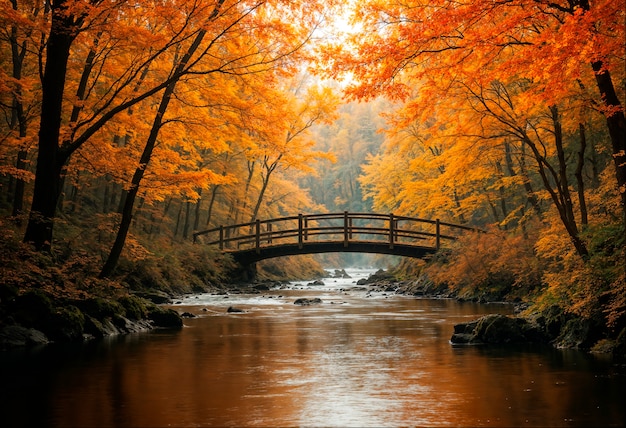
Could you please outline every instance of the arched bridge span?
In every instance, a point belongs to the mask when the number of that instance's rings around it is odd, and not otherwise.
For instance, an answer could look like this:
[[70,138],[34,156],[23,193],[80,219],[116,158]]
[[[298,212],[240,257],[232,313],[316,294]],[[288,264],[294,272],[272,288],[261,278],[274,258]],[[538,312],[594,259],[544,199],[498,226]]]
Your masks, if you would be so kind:
[[417,258],[423,258],[439,250],[443,242],[455,240],[461,231],[478,231],[474,228],[446,222],[388,214],[344,212],[340,213],[306,214],[251,222],[219,227],[194,233],[194,242],[201,242],[207,245],[218,245],[221,250],[232,255],[236,261],[245,266],[264,259],[292,255],[332,252],[353,252],[386,254]]

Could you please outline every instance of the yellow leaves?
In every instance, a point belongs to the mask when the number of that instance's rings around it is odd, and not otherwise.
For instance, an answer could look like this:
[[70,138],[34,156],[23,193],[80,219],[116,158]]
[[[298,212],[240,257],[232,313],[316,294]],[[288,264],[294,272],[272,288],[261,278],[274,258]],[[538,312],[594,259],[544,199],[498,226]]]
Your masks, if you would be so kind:
[[461,294],[465,291],[481,288],[487,292],[497,292],[498,286],[505,289],[511,286],[531,289],[536,286],[541,274],[540,266],[533,255],[532,248],[528,245],[528,241],[520,236],[510,236],[500,231],[491,229],[486,233],[464,234],[460,239],[460,243],[443,263],[433,263],[426,267],[425,272],[436,282],[445,282]]

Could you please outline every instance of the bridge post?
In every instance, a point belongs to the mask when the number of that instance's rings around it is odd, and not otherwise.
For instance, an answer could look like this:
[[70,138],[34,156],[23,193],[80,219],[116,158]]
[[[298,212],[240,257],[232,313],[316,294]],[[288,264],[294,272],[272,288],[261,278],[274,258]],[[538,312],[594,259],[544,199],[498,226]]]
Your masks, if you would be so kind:
[[298,248],[301,249],[303,248],[303,215],[300,213],[298,216]]
[[436,244],[435,246],[438,251],[440,248],[440,220],[438,219],[436,219]]
[[303,218],[304,222],[304,240],[307,241],[308,241],[308,217],[305,217]]
[[389,217],[389,248],[392,249],[394,248],[394,240],[395,230],[394,232],[395,225],[394,214],[390,212]]
[[398,236],[399,224],[399,220],[395,219],[394,222],[394,242],[398,242]]
[[224,248],[224,228],[221,224],[220,226],[219,231],[219,246],[220,250],[223,250]]
[[272,244],[272,225],[271,223],[267,223],[266,229],[268,233],[268,237],[267,242],[268,244]]
[[349,239],[352,240],[353,236],[353,219],[351,216],[349,219],[349,226],[348,224],[349,230]]
[[344,211],[344,247],[348,247],[349,245],[349,239],[348,224],[349,220],[348,215],[348,211]]
[[260,254],[260,220],[256,218],[255,227],[255,246],[256,254]]

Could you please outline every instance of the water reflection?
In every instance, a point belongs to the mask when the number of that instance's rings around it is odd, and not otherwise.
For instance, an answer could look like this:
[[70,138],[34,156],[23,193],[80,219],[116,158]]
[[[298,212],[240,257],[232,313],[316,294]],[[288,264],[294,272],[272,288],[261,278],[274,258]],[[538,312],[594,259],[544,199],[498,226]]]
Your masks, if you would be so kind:
[[[204,296],[187,309],[201,316],[187,321],[182,332],[161,331],[66,347],[49,347],[35,353],[2,355],[2,382],[0,404],[3,426],[470,426],[553,426],[624,425],[625,412],[621,398],[626,391],[624,375],[605,362],[582,354],[535,347],[504,348],[451,346],[448,341],[454,323],[475,318],[479,313],[508,312],[506,305],[488,307],[459,302],[376,297],[367,299],[357,293],[330,288],[279,291],[271,297],[237,298],[247,314],[226,314],[227,303],[218,301],[218,296]],[[324,295],[324,305],[297,308],[293,303],[295,296]]]

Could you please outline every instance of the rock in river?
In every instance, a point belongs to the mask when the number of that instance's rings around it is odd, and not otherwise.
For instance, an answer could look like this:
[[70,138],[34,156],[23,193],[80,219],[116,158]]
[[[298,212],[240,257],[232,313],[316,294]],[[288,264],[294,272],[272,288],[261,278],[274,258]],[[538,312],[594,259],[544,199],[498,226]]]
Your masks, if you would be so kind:
[[529,322],[525,318],[512,317],[497,314],[495,315],[488,315],[474,321],[467,323],[458,324],[454,326],[454,333],[449,341],[455,344],[497,344],[539,342],[545,342],[545,336],[539,327]]
[[299,298],[293,302],[295,305],[308,306],[314,304],[321,304],[322,300],[319,298],[312,298],[314,299],[306,298]]

